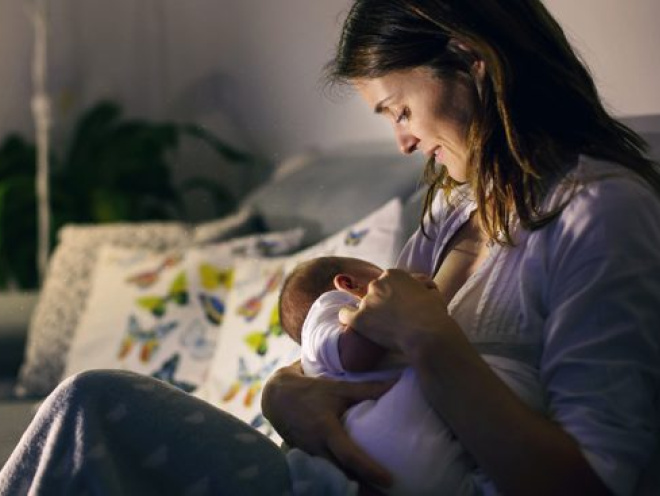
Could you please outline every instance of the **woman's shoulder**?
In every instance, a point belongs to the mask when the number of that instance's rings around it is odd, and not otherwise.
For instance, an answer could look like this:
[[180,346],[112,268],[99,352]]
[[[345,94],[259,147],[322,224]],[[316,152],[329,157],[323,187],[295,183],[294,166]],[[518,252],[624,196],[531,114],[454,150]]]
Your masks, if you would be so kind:
[[660,237],[660,194],[656,191],[640,176],[633,171],[619,164],[583,157],[570,173],[558,185],[549,198],[549,208],[561,207],[560,213],[550,226],[549,231],[556,236],[562,236],[577,240],[593,239],[601,243],[615,241],[620,235],[629,240],[638,237]]
[[649,183],[638,174],[631,170],[619,164],[582,156],[577,164],[558,184],[551,193],[547,205],[550,209],[563,206],[562,216],[577,211],[586,214],[599,212],[604,209],[611,210],[641,204],[650,208],[660,208],[660,193],[653,190]]

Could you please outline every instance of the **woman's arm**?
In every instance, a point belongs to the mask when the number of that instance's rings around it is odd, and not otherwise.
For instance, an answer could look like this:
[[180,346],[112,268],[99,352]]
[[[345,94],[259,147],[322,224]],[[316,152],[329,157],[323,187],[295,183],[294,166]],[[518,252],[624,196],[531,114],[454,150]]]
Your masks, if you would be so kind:
[[441,417],[449,423],[464,446],[505,494],[598,494],[608,491],[620,495],[631,494],[641,471],[648,464],[658,440],[658,393],[660,389],[660,240],[660,200],[637,180],[623,179],[612,174],[581,189],[552,224],[531,235],[526,245],[533,257],[523,274],[521,298],[526,321],[533,322],[543,339],[539,370],[540,382],[548,397],[550,420],[530,410],[493,374],[469,343],[434,292],[424,291],[403,273],[392,271],[374,284],[357,314],[343,309],[341,321],[386,347],[402,350],[417,371],[428,399]]
[[611,494],[586,461],[577,442],[558,425],[539,413],[531,410],[497,377],[465,338],[460,330],[448,330],[451,323],[447,322],[443,333],[433,333],[411,345],[405,352],[416,369],[424,392],[431,405],[450,426],[466,449],[473,455],[477,463],[492,479],[502,493],[508,495],[606,495]]
[[261,403],[263,414],[272,424],[288,445],[297,447],[312,455],[321,456],[337,462],[349,473],[353,475],[359,480],[383,487],[388,487],[392,482],[391,475],[382,467],[374,461],[357,445],[351,440],[344,429],[340,419],[348,408],[355,404],[368,399],[377,399],[393,385],[395,381],[383,382],[346,382],[322,378],[307,377],[302,373],[301,363],[297,362],[289,366],[279,369],[264,386]]
[[[430,291],[403,271],[391,270],[373,284],[356,314],[349,309],[342,311],[341,319],[386,347],[401,350],[415,368],[428,402],[450,426],[466,449],[474,456],[478,464],[492,479],[503,494],[519,495],[588,495],[610,494],[584,458],[577,443],[558,425],[528,408],[491,370],[467,340],[457,325],[447,314],[438,292]],[[392,330],[386,322],[399,322],[404,316],[409,320],[405,329]]]

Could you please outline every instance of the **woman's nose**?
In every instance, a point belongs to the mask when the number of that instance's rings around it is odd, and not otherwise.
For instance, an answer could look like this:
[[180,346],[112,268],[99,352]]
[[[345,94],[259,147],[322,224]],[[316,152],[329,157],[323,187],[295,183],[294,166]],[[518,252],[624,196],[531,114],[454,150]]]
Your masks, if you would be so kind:
[[395,130],[395,135],[398,146],[400,151],[404,154],[410,154],[414,152],[417,148],[418,144],[420,140],[412,134],[404,129],[397,127]]

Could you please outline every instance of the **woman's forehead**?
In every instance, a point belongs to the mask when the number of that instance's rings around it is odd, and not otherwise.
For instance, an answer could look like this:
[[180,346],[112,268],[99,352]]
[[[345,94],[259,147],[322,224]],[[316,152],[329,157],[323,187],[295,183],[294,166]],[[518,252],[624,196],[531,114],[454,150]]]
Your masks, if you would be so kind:
[[384,108],[389,104],[396,101],[412,91],[417,91],[429,84],[437,85],[438,81],[430,68],[424,67],[418,67],[416,68],[390,72],[378,77],[372,78],[363,78],[357,79],[352,82],[355,88],[376,113],[381,113]]

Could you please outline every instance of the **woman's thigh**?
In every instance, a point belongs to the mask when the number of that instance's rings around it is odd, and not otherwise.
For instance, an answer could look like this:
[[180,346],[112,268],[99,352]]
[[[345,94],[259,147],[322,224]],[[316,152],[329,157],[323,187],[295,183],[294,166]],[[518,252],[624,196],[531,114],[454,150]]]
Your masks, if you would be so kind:
[[286,461],[278,447],[267,438],[236,418],[161,381],[132,373],[120,371],[91,371],[66,379],[46,400],[2,473],[0,494],[6,494],[7,485],[22,484],[38,493],[41,488],[47,494],[63,493],[116,494],[147,494],[280,495],[288,492],[290,484]]

